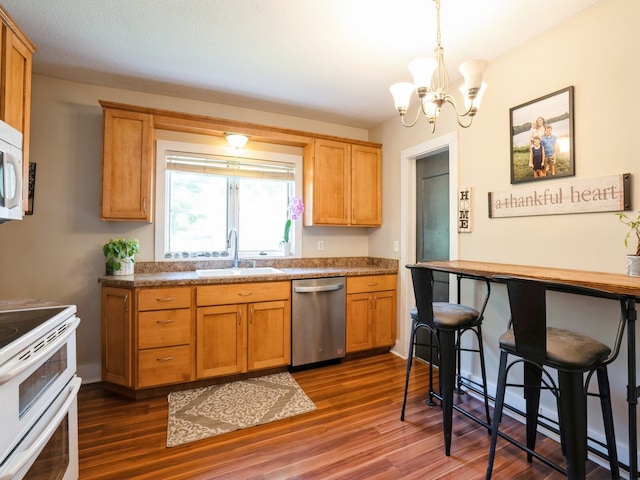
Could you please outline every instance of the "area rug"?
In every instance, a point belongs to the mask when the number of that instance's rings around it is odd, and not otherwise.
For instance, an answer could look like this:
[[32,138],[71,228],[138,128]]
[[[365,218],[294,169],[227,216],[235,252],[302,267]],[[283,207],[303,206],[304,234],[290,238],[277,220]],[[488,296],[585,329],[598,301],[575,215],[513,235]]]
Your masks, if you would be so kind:
[[167,448],[233,431],[239,429],[262,424],[316,410],[315,405],[288,372],[276,374],[169,394],[169,412],[167,436]]

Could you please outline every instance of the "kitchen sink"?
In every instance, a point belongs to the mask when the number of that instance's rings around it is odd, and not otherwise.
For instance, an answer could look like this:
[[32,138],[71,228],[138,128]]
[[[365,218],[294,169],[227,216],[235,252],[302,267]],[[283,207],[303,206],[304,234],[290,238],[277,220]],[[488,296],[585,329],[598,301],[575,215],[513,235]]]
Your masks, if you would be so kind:
[[218,277],[241,276],[270,275],[279,274],[283,274],[284,272],[275,268],[269,267],[258,267],[254,268],[236,268],[212,269],[196,270],[197,277]]

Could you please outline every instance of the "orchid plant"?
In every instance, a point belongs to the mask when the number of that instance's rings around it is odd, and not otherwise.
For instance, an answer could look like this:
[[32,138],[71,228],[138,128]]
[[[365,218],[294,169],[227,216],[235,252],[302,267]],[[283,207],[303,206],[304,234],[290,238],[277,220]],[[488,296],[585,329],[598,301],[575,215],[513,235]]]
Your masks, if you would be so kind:
[[284,229],[283,243],[289,243],[289,238],[292,220],[296,220],[300,218],[304,211],[304,203],[300,197],[294,197],[291,201],[287,209],[287,218]]

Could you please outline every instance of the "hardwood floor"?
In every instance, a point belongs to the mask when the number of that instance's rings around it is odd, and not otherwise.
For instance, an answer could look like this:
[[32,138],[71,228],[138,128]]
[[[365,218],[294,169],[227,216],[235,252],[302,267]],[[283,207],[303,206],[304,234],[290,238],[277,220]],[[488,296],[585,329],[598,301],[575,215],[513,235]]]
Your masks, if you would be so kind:
[[[78,397],[79,423],[80,479],[151,479],[155,480],[258,479],[484,479],[489,445],[488,431],[454,411],[452,451],[450,458],[444,455],[440,408],[425,406],[429,368],[417,361],[412,372],[405,422],[399,421],[404,385],[405,362],[391,353],[293,373],[295,379],[317,406],[317,411],[172,448],[166,448],[167,397],[135,401],[103,390],[100,384],[83,386]],[[521,480],[561,479],[566,477],[537,461],[527,463],[525,453],[499,439],[493,479]],[[558,444],[540,435],[536,450],[563,465]],[[589,461],[588,478],[594,480],[610,478],[608,471]],[[506,416],[502,428],[517,437],[524,429]],[[463,394],[459,400],[473,408],[482,409],[482,403]]]

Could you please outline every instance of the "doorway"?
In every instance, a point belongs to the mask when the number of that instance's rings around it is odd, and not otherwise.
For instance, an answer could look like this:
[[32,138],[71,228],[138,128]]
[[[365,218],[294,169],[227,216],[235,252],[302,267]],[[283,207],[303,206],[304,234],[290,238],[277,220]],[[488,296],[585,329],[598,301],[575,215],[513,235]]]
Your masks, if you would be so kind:
[[[400,196],[400,266],[416,262],[416,222],[417,215],[416,208],[416,162],[420,158],[447,151],[449,156],[449,193],[449,212],[456,212],[457,197],[453,194],[458,184],[457,157],[457,131],[444,134],[402,150],[400,154],[400,188],[403,193]],[[393,349],[397,354],[406,358],[410,339],[411,325],[410,311],[415,305],[415,299],[413,291],[410,271],[406,268],[399,268],[399,287],[398,304],[399,310],[398,341]],[[451,236],[449,240],[449,259],[455,261],[458,257],[458,237],[455,233],[457,221],[456,215],[450,215],[449,226]],[[456,292],[456,285],[454,281],[450,286],[449,298],[455,298]]]
[[[449,260],[450,244],[450,231],[449,152],[448,148],[422,156],[416,159],[416,261]],[[449,302],[449,274],[434,271],[434,301]],[[416,352],[416,356],[427,361],[431,361],[431,335],[427,330],[421,329],[418,333]],[[434,365],[436,356],[434,351]]]

